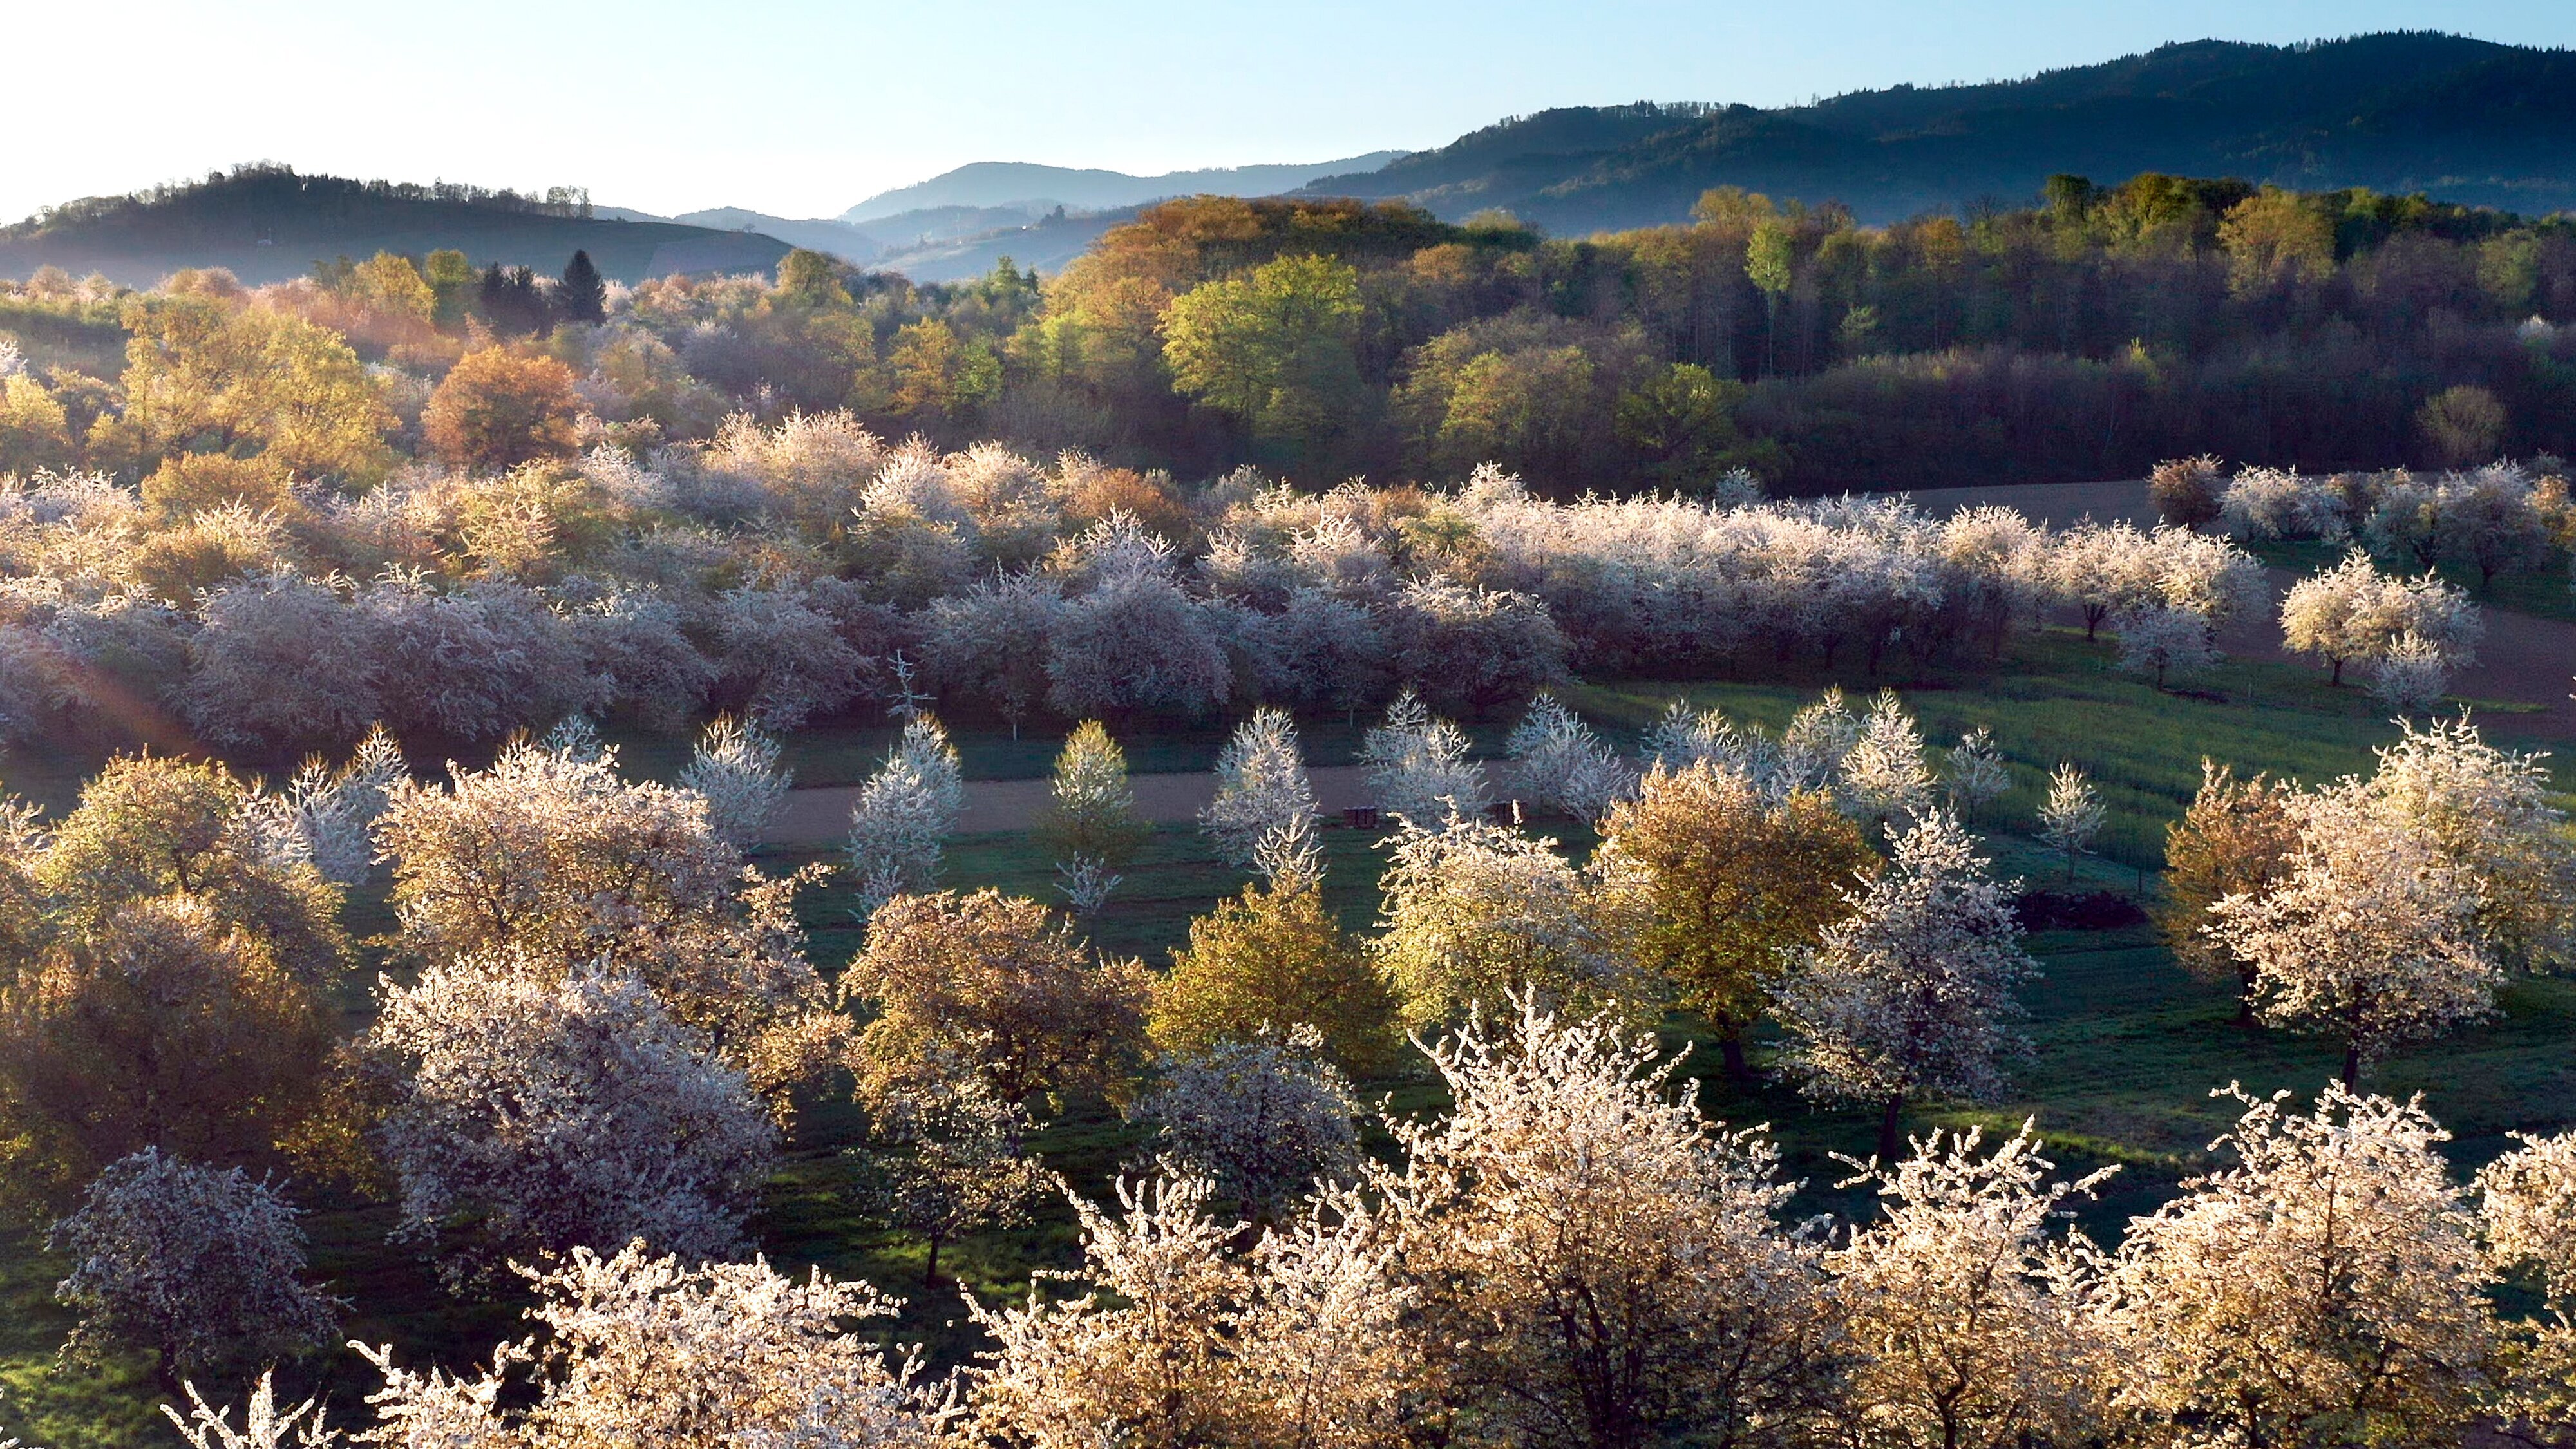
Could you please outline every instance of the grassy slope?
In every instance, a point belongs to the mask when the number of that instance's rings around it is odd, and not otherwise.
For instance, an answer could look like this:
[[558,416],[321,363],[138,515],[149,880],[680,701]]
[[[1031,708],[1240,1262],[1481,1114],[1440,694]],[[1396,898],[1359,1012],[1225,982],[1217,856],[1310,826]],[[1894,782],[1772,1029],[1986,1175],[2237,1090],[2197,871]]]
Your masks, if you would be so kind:
[[[2226,701],[2163,695],[2103,667],[2104,651],[2061,631],[2023,642],[2002,671],[1934,671],[1904,690],[1937,745],[1983,722],[2015,765],[2018,784],[1988,822],[2001,868],[2044,882],[2063,866],[2023,836],[2047,769],[2068,758],[2094,772],[2116,814],[2103,857],[2080,863],[2084,888],[2135,889],[2198,780],[2201,755],[2314,780],[2369,766],[2370,749],[2396,733],[2353,691],[2332,691],[2297,669],[2257,661],[2232,665],[2210,684]],[[2014,1099],[1983,1108],[1922,1111],[1913,1123],[2008,1127],[2035,1115],[2069,1169],[2116,1161],[2125,1170],[2085,1219],[2102,1233],[2166,1195],[2231,1115],[2207,1091],[2239,1079],[2251,1090],[2313,1090],[2339,1062],[2328,1046],[2234,1027],[2228,994],[2184,976],[2148,929],[2034,937],[2045,974],[2027,994],[2036,1053],[2017,1073]],[[2386,1064],[2373,1085],[2394,1092],[2422,1091],[2472,1160],[2497,1150],[2504,1130],[2576,1122],[2576,981],[2520,982],[2506,993],[2503,1020]],[[847,1209],[843,1152],[858,1124],[843,1101],[811,1103],[756,1229],[763,1248],[780,1265],[868,1277],[915,1300],[899,1330],[950,1359],[970,1348],[973,1334],[953,1287],[921,1291],[919,1244],[880,1232]],[[68,1324],[47,1296],[63,1265],[24,1233],[0,1239],[0,1424],[64,1449],[167,1443],[149,1375],[127,1363],[98,1376],[49,1373],[46,1360]],[[461,1366],[517,1330],[515,1298],[458,1306],[414,1263],[381,1247],[386,1207],[321,1203],[310,1220],[319,1268],[359,1306],[349,1335]],[[1184,827],[1158,831],[1094,931],[1102,947],[1163,964],[1194,916],[1244,882]],[[1830,1153],[1865,1153],[1873,1125],[1862,1114],[1817,1111],[1779,1087],[1739,1096],[1713,1081],[1705,1099],[1716,1116],[1774,1125],[1813,1208],[1851,1208]],[[1577,701],[1610,733],[1634,735],[1678,692],[1776,727],[1825,680],[1768,684],[1622,683],[1576,690]],[[1073,1251],[1069,1213],[1052,1206],[1032,1226],[956,1245],[942,1266],[987,1300],[1023,1290],[1030,1267],[1064,1264]],[[961,838],[949,851],[949,882],[1046,895],[1052,868],[1023,835]],[[1084,1192],[1099,1193],[1134,1145],[1111,1117],[1062,1123],[1044,1142],[1052,1162]],[[1372,833],[1328,829],[1330,899],[1355,929],[1373,918],[1378,851]],[[802,780],[856,779],[885,745],[881,729],[822,731],[791,742]],[[859,944],[843,896],[825,891],[800,903],[818,961],[835,971]],[[1042,772],[1055,739],[968,736],[970,773],[988,777]],[[1138,768],[1205,768],[1223,732],[1213,728],[1130,742]],[[329,1367],[328,1387],[352,1408],[373,1375],[346,1353]],[[1405,1111],[1435,1104],[1437,1091],[1415,1076],[1370,1085]],[[1346,759],[1354,735],[1339,723],[1306,727],[1318,759]],[[669,769],[678,751],[629,745],[637,769]],[[384,929],[380,897],[352,903],[360,930]],[[1676,1018],[1667,1031],[1675,1046],[1691,1042],[1691,1023]],[[1580,852],[1589,834],[1550,825]],[[778,853],[764,864],[786,868],[810,853]],[[1845,677],[1856,698],[1873,684]]]

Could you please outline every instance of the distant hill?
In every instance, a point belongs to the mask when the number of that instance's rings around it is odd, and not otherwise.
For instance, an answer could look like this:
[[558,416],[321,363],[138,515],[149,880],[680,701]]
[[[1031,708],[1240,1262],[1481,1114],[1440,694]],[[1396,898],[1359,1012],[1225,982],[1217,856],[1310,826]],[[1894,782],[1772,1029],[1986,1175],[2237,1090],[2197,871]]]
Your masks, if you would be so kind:
[[1130,207],[1169,197],[1202,194],[1261,196],[1292,191],[1320,177],[1354,175],[1376,170],[1405,153],[1384,151],[1340,160],[1307,164],[1254,165],[1139,176],[1110,170],[1078,169],[1014,162],[979,162],[960,167],[930,179],[868,198],[843,214],[842,220],[862,224],[904,213],[938,207],[1018,208],[1038,215],[1060,205],[1074,212]]
[[1842,201],[1868,222],[1993,200],[2027,203],[2051,173],[2080,173],[2109,184],[2151,170],[2325,189],[2356,186],[2539,214],[2576,205],[2576,51],[2511,47],[2440,34],[2402,32],[2288,47],[2202,40],[2011,82],[1856,92],[1809,106],[1777,109],[1700,105],[1569,108],[1506,120],[1440,148],[1306,184],[1307,194],[1413,199],[1448,219],[1499,207],[1559,234],[1679,221],[1703,191],[1724,184],[1812,202]]
[[574,198],[543,200],[450,185],[430,187],[301,175],[283,166],[256,166],[150,192],[70,202],[0,231],[0,275],[23,277],[48,264],[80,276],[96,271],[129,285],[146,286],[183,267],[226,267],[252,285],[303,275],[318,259],[363,258],[381,250],[414,255],[441,248],[462,249],[477,266],[496,261],[558,272],[576,249],[586,250],[605,277],[630,281],[677,272],[768,270],[790,248],[769,236],[669,222],[624,220],[592,214],[588,202]]

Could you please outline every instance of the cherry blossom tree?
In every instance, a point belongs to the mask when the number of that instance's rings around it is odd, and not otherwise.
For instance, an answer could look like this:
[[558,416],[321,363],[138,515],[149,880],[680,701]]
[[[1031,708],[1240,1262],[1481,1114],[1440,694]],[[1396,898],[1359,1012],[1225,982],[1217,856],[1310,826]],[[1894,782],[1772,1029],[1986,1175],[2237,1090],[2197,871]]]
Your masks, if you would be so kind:
[[950,1060],[935,1063],[870,1095],[870,1142],[863,1159],[868,1175],[862,1192],[867,1205],[899,1229],[919,1235],[925,1242],[924,1286],[936,1286],[940,1248],[964,1232],[1017,1225],[1051,1180],[1024,1143],[1033,1125],[1024,1106],[1001,1099],[970,1063]]
[[1582,720],[1551,693],[1542,693],[1507,739],[1504,752],[1511,763],[1504,773],[1504,788],[1513,798],[1540,810],[1558,810],[1583,820],[1597,820],[1612,804],[1633,790],[1635,776]]
[[1224,1209],[1255,1223],[1279,1221],[1321,1182],[1351,1177],[1359,1161],[1355,1120],[1360,1107],[1348,1080],[1319,1054],[1324,1040],[1314,1027],[1302,1024],[1286,1031],[1268,1030],[1249,1040],[1219,1041],[1198,1055],[1170,1060],[1155,1088],[1129,1107],[1129,1119],[1153,1130],[1153,1169],[1169,1178],[1206,1178]]
[[2355,550],[2335,568],[2307,576],[2291,586],[2282,601],[2280,619],[2287,648],[2315,656],[2330,666],[2332,682],[2340,683],[2346,662],[2379,660],[2409,632],[2454,669],[2474,662],[2474,646],[2484,627],[2476,609],[2461,592],[2429,573],[2411,580],[2382,575],[2365,554]]
[[305,1281],[307,1243],[293,1208],[268,1181],[252,1179],[239,1167],[219,1172],[147,1148],[111,1164],[88,1188],[80,1208],[53,1225],[48,1246],[71,1257],[72,1267],[55,1296],[81,1316],[63,1351],[73,1361],[94,1362],[109,1349],[132,1344],[153,1351],[164,1384],[232,1362],[267,1362],[319,1348],[331,1340],[342,1305]]
[[1237,729],[1217,758],[1217,793],[1201,814],[1202,831],[1216,842],[1221,857],[1239,866],[1255,864],[1256,849],[1267,835],[1283,830],[1294,836],[1310,829],[1317,808],[1293,721],[1284,709],[1262,708]]
[[884,766],[862,788],[851,810],[846,852],[857,883],[858,910],[864,918],[900,892],[927,890],[937,879],[945,838],[953,832],[965,798],[957,754],[936,719],[921,717],[909,722]]
[[[816,1271],[799,1283],[761,1261],[696,1265],[683,1255],[660,1256],[637,1242],[608,1257],[577,1247],[558,1266],[518,1269],[536,1289],[539,1333],[497,1349],[491,1370],[469,1378],[402,1367],[388,1346],[361,1350],[386,1381],[370,1398],[379,1422],[369,1441],[412,1449],[535,1449],[543,1445],[795,1444],[824,1449],[933,1449],[946,1442],[955,1411],[951,1397],[925,1382],[913,1357],[891,1357],[853,1327],[895,1315],[899,1305],[865,1284],[838,1282]],[[519,1389],[533,1378],[533,1402],[504,1404],[503,1388]]]
[[2049,1232],[2068,1200],[2090,1193],[2114,1168],[2072,1182],[2056,1181],[2027,1122],[2018,1133],[1982,1154],[1982,1129],[1919,1139],[1908,1156],[1884,1165],[1874,1158],[1841,1187],[1875,1186],[1878,1213],[1825,1256],[1832,1283],[1831,1308],[1851,1354],[1836,1404],[1846,1442],[1895,1449],[2084,1442],[2108,1425],[2103,1402],[2112,1362],[2086,1313],[2088,1242]]
[[758,726],[725,714],[707,725],[688,764],[679,774],[675,783],[705,800],[708,829],[737,851],[746,851],[759,842],[782,806],[793,781],[793,773],[781,768],[778,742]]
[[1404,1021],[1418,1025],[1454,1022],[1519,992],[1533,993],[1554,1008],[1589,1011],[1609,1007],[1634,1016],[1649,1013],[1658,985],[1642,971],[1627,946],[1635,934],[1624,917],[1638,908],[1625,894],[1605,890],[1565,860],[1552,839],[1535,839],[1486,822],[1459,820],[1435,830],[1408,823],[1400,830],[1383,880],[1382,932],[1373,946],[1379,965],[1398,996]]
[[2500,1276],[2523,1275],[2538,1292],[2542,1310],[2529,1321],[2504,1326],[2509,1339],[2500,1408],[2506,1419],[2561,1433],[2576,1423],[2576,1131],[2549,1137],[2515,1134],[2522,1146],[2499,1157],[2479,1172],[2477,1183],[2488,1263]]
[[2417,1104],[2355,1094],[2330,1083],[2310,1113],[2292,1111],[2285,1091],[2264,1099],[2226,1088],[2244,1109],[2233,1130],[2213,1146],[2234,1158],[2233,1166],[2184,1182],[2182,1194],[2152,1214],[2133,1219],[2100,1284],[2101,1319],[2117,1347],[2117,1395],[2173,1442],[2261,1444],[2449,1441],[2478,1412],[2496,1330],[2485,1294],[2494,1277],[2480,1256],[2477,1220],[2436,1145],[2449,1137]]
[[2106,820],[2106,808],[2084,773],[2068,762],[2062,762],[2051,778],[2051,789],[2039,813],[2039,840],[2065,856],[2068,883],[2073,881],[2077,857],[2088,853]]
[[776,1126],[744,1074],[715,1057],[702,1036],[675,1020],[639,979],[585,968],[550,983],[522,971],[473,960],[428,967],[414,986],[379,985],[377,1019],[362,1041],[393,1093],[379,1144],[401,1187],[400,1239],[443,1249],[442,1272],[453,1285],[475,1281],[506,1256],[643,1240],[689,1258],[724,1257],[739,1249],[745,1217],[775,1158]]
[[1384,723],[1366,733],[1360,754],[1374,799],[1390,814],[1428,827],[1450,820],[1472,819],[1482,814],[1488,797],[1483,768],[1468,759],[1469,739],[1455,724],[1432,716],[1427,705],[1408,688],[1390,706]]
[[1983,725],[1961,736],[1960,743],[1946,752],[1946,778],[1944,785],[1951,807],[1964,821],[1973,823],[1986,806],[2001,798],[2012,787],[2011,773],[1989,730]]
[[1836,793],[1851,813],[1883,837],[1910,823],[1931,806],[1933,779],[1916,725],[1893,691],[1882,691],[1861,723],[1857,736],[1841,757]]
[[1824,930],[1819,946],[1804,951],[1777,993],[1776,1011],[1793,1038],[1783,1063],[1809,1095],[1823,1101],[1881,1103],[1880,1158],[1895,1158],[1901,1110],[1908,1101],[1925,1093],[1973,1099],[1991,1097],[2004,1084],[2002,1061],[2028,1049],[2009,1023],[2024,1014],[2012,992],[2038,969],[2019,945],[2020,932],[2009,903],[2014,887],[1997,881],[1956,819],[1938,811],[1897,838],[1891,868],[1858,888],[1844,888],[1853,914]]

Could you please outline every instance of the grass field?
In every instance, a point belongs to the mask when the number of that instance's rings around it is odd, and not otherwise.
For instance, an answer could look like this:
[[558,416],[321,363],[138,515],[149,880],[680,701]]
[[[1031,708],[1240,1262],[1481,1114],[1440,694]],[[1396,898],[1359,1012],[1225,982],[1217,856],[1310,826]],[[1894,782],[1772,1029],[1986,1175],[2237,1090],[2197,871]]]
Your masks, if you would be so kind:
[[[2101,855],[2079,863],[2079,887],[2153,894],[2162,833],[2197,788],[2202,755],[2313,781],[2369,767],[2372,749],[2397,733],[2357,691],[2328,689],[2312,672],[2262,660],[2231,663],[2196,696],[2162,694],[2106,667],[2107,651],[2063,630],[2024,639],[2000,668],[1939,670],[1896,680],[1937,749],[1982,722],[2014,765],[2018,785],[1982,822],[2001,870],[2053,885],[2064,863],[2024,836],[2050,767],[2069,759],[2094,775],[2115,815]],[[2043,974],[2027,992],[2035,1054],[2018,1069],[2010,1101],[1918,1112],[1909,1124],[2009,1128],[2033,1116],[2069,1171],[2117,1162],[2123,1170],[2082,1221],[2105,1236],[2168,1194],[2234,1114],[2207,1092],[2235,1080],[2256,1091],[2312,1091],[2340,1065],[2332,1046],[2236,1027],[2229,993],[2184,975],[2147,927],[2034,936]],[[2507,1132],[2576,1121],[2576,980],[2515,983],[2497,1021],[2385,1064],[2370,1085],[2424,1100],[2456,1132],[2463,1162],[2493,1155]],[[894,1334],[953,1362],[974,1340],[954,1286],[922,1291],[920,1244],[885,1232],[851,1210],[847,1156],[859,1123],[836,1091],[809,1102],[755,1231],[762,1249],[780,1266],[868,1278],[913,1300]],[[103,1374],[56,1372],[49,1361],[69,1322],[49,1297],[65,1265],[23,1229],[0,1238],[0,1429],[58,1449],[110,1449],[175,1442],[151,1410],[159,1391],[137,1363],[112,1364]],[[449,1298],[420,1264],[382,1245],[393,1213],[383,1204],[316,1200],[310,1222],[318,1271],[354,1303],[348,1335],[461,1367],[521,1330],[510,1293],[474,1306]],[[1092,931],[1100,948],[1164,965],[1192,918],[1245,883],[1188,828],[1168,826],[1155,834]],[[1772,1125],[1805,1189],[1802,1210],[1855,1210],[1831,1153],[1866,1153],[1875,1122],[1863,1114],[1816,1110],[1780,1086],[1739,1094],[1712,1080],[1704,1099],[1714,1116]],[[1828,681],[1820,674],[1757,684],[1632,681],[1577,688],[1569,695],[1607,734],[1633,739],[1676,694],[1775,727]],[[1073,1249],[1070,1213],[1053,1204],[1028,1228],[984,1235],[943,1251],[942,1269],[987,1300],[1024,1291],[1031,1268],[1067,1264]],[[1007,832],[952,841],[945,881],[1052,898],[1052,866],[1025,836]],[[1052,1126],[1041,1147],[1080,1192],[1100,1194],[1138,1145],[1114,1116],[1099,1112]],[[1375,919],[1378,833],[1326,829],[1328,898],[1355,930]],[[801,783],[864,777],[889,735],[874,727],[818,731],[788,742]],[[1058,737],[971,731],[960,739],[972,776],[1042,774]],[[844,894],[823,889],[799,903],[818,963],[835,973],[860,943]],[[1127,743],[1137,768],[1206,768],[1224,735],[1214,724]],[[290,1376],[299,1390],[320,1383],[351,1413],[374,1375],[346,1353]],[[1406,1111],[1437,1105],[1435,1086],[1417,1074],[1364,1085]],[[1346,761],[1357,734],[1340,721],[1303,726],[1318,763]],[[628,741],[629,768],[660,774],[685,754],[668,742]],[[380,889],[351,902],[353,930],[386,930]],[[1580,855],[1592,841],[1579,825],[1537,822]],[[780,870],[825,853],[769,851],[761,863]],[[1665,1029],[1674,1047],[1693,1044],[1694,1024],[1677,1017]],[[1877,682],[1848,673],[1838,681],[1861,702]],[[1487,747],[1500,743],[1499,723],[1478,728]],[[2509,739],[2511,715],[2486,720]],[[2561,789],[2576,779],[2558,760]]]

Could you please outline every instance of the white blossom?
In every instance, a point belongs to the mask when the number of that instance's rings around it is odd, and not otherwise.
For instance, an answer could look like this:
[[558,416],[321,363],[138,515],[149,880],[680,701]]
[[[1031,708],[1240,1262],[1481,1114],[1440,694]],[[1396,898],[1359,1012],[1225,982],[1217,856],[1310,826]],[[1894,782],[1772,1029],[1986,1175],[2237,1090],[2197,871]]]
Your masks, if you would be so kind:
[[1558,810],[1585,820],[1598,819],[1616,801],[1634,792],[1635,776],[1581,719],[1551,693],[1542,693],[1506,740],[1505,753],[1511,763],[1504,774],[1504,787],[1514,798],[1541,810]]
[[747,850],[758,843],[784,803],[794,776],[779,766],[780,750],[776,740],[757,726],[728,715],[719,717],[705,728],[690,762],[678,775],[676,784],[705,800],[709,829],[736,849]]
[[1201,813],[1202,831],[1217,843],[1220,855],[1235,866],[1254,864],[1259,843],[1276,832],[1309,830],[1317,807],[1293,721],[1284,710],[1263,707],[1238,728],[1217,759],[1217,794]]
[[1359,758],[1366,765],[1371,793],[1388,814],[1426,826],[1481,816],[1488,799],[1483,767],[1468,759],[1469,739],[1454,723],[1432,717],[1427,706],[1408,688],[1391,704],[1384,724],[1371,729],[1364,738]]
[[954,832],[964,799],[959,760],[937,720],[925,716],[911,721],[880,771],[864,785],[851,811],[846,851],[856,878],[860,914],[869,914],[896,894],[928,890],[937,878],[945,839]]

